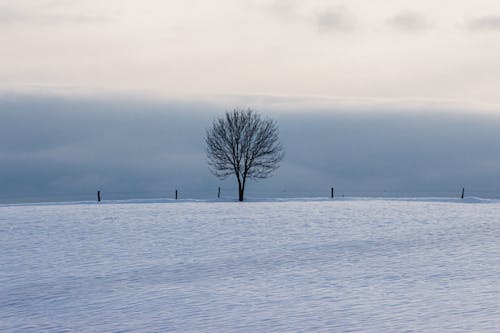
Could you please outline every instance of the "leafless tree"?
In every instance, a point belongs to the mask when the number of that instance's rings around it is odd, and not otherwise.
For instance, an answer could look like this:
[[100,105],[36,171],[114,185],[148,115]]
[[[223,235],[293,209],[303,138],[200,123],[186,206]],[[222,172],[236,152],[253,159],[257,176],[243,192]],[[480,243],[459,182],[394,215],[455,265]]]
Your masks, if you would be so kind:
[[263,119],[261,115],[250,109],[244,110],[238,109],[224,113],[225,115],[215,120],[206,133],[206,139],[208,163],[213,174],[222,180],[230,175],[235,175],[238,183],[238,195],[239,201],[243,201],[246,181],[247,179],[263,179],[269,177],[279,166],[279,162],[284,158],[284,152],[278,136],[279,132],[276,122],[270,119]]

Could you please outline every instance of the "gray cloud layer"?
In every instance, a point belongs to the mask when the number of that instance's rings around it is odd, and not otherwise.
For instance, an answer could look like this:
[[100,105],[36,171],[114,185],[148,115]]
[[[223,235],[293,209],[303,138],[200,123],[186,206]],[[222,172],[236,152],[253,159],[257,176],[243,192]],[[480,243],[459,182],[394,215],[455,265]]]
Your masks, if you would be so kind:
[[0,24],[44,25],[67,24],[99,23],[111,21],[111,16],[106,16],[101,12],[87,8],[82,8],[74,5],[74,3],[66,1],[46,1],[32,2],[20,1],[15,3],[3,4],[0,1]]
[[390,18],[387,22],[390,26],[396,29],[403,31],[420,31],[424,30],[429,29],[432,25],[429,19],[423,14],[418,12],[410,11],[402,11]]
[[344,6],[340,6],[338,7],[331,7],[324,10],[316,14],[316,23],[320,31],[324,32],[337,31],[349,31],[354,29],[356,24],[354,15]]
[[472,30],[473,31],[494,30],[500,30],[500,16],[496,15],[489,15],[470,20],[467,25],[468,29]]
[[[0,202],[93,199],[96,190],[101,189],[107,198],[170,197],[177,187],[185,197],[213,197],[221,184],[226,195],[235,196],[233,179],[220,182],[209,173],[205,160],[203,139],[205,129],[214,117],[225,110],[207,104],[185,103],[156,103],[135,101],[76,99],[13,96],[1,98],[0,104]],[[372,114],[368,112],[351,113],[340,110],[328,114],[305,110],[300,113],[273,112],[269,114],[278,121],[287,156],[274,178],[249,185],[249,196],[308,196],[327,195],[330,186],[335,186],[337,192],[349,195],[454,195],[464,185],[470,194],[485,196],[500,196],[500,145],[500,124],[498,117],[448,114],[437,112]]]

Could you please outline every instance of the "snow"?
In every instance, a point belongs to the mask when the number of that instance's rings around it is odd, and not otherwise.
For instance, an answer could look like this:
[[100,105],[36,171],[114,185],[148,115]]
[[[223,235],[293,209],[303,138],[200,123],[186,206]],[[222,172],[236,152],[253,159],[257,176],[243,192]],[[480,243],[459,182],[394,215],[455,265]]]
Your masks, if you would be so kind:
[[238,202],[171,201],[83,203],[0,206],[0,331],[27,332],[181,331],[196,332],[314,331],[321,332],[497,332],[500,324],[500,201],[473,198],[465,200],[432,198],[418,199],[364,199],[341,198],[334,200],[309,199]]

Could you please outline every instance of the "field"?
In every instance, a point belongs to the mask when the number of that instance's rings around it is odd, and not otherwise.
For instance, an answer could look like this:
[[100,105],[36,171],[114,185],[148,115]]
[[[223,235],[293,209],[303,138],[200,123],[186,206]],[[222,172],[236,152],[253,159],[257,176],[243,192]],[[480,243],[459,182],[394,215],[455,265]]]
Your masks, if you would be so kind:
[[301,200],[249,202],[179,202],[25,205],[0,207],[0,332],[95,332],[118,331],[163,332],[167,331],[196,332],[281,332],[285,331],[320,332],[499,332],[500,321],[500,203],[479,201],[464,203],[451,200]]

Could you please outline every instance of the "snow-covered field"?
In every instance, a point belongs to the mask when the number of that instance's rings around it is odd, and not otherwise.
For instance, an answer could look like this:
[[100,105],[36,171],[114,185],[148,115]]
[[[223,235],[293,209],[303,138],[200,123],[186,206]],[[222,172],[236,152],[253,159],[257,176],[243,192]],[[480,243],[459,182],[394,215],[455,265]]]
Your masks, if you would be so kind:
[[218,332],[322,331],[327,332],[500,332],[500,202],[472,203],[406,200],[289,201],[281,202],[202,202],[1,206],[0,211],[0,331],[37,332],[99,332],[118,331],[163,332],[167,331]]

